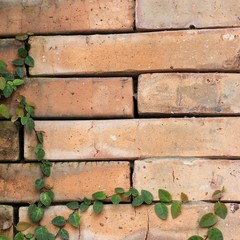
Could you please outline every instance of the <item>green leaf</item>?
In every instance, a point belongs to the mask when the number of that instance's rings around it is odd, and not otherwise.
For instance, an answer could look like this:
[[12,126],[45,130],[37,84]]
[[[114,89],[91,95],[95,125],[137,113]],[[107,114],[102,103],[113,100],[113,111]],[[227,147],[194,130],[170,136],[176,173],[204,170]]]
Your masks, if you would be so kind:
[[225,204],[220,202],[218,202],[214,204],[214,213],[221,218],[224,219],[226,218],[228,210]]
[[10,240],[8,237],[0,235],[0,240]]
[[153,197],[152,193],[146,190],[142,190],[141,193],[141,194],[143,198],[143,200],[146,204],[150,205],[153,201]]
[[27,104],[26,105],[25,109],[30,115],[30,116],[34,117],[35,113],[35,109],[31,106]]
[[49,232],[48,232],[47,228],[42,226],[37,226],[39,227],[36,227],[34,232],[35,234],[35,239],[38,240],[44,240],[48,239]]
[[135,197],[139,195],[139,194],[138,190],[132,187],[128,190],[132,193],[130,194]]
[[31,56],[27,56],[25,59],[25,64],[29,66],[30,67],[34,67],[34,60]]
[[49,177],[51,174],[51,165],[49,165],[45,160],[40,166],[42,172],[44,176]]
[[25,75],[24,71],[22,67],[16,67],[16,74],[22,79]]
[[163,189],[159,189],[158,191],[158,195],[161,202],[168,203],[172,202],[172,198],[171,194],[167,191]]
[[47,192],[42,192],[40,195],[40,201],[44,206],[49,207],[51,205],[52,201],[52,199],[48,192],[46,191]]
[[115,188],[115,192],[121,194],[125,193],[124,192],[124,189],[119,187],[117,188]]
[[211,228],[213,229],[209,229],[207,235],[209,239],[210,240],[223,240],[223,235],[222,233],[219,229],[215,228]]
[[84,202],[82,202],[79,207],[82,213],[83,212],[84,212],[88,209],[90,205],[88,205]]
[[173,201],[172,205],[171,206],[171,214],[173,219],[177,218],[180,214],[181,212],[182,205],[181,201]]
[[44,157],[45,155],[45,151],[43,149],[39,149],[36,154],[37,154],[37,158],[40,162]]
[[8,73],[8,74],[5,75],[5,79],[8,80],[14,80],[15,78],[13,74]]
[[39,143],[43,144],[43,135],[41,131],[36,131],[36,135]]
[[95,214],[98,214],[102,212],[103,208],[103,202],[96,200],[95,202],[94,200],[93,206],[93,210]]
[[13,84],[16,86],[20,86],[24,84],[25,83],[24,80],[20,79],[15,79],[14,81],[13,79]]
[[68,220],[71,225],[77,228],[80,226],[80,215],[77,213],[72,213],[71,215],[70,213]]
[[68,231],[64,229],[60,229],[58,232],[58,235],[62,238],[60,239],[67,240],[69,239],[69,235]]
[[189,239],[188,237],[188,240],[204,240],[201,236],[195,235],[193,237],[192,235]]
[[102,191],[98,191],[100,192],[96,192],[92,194],[92,197],[97,200],[102,200],[106,199],[106,193]]
[[35,128],[35,124],[33,119],[30,117],[29,117],[26,124],[26,127],[31,131]]
[[45,180],[43,179],[36,179],[35,182],[35,188],[36,190],[40,190],[45,187]]
[[4,118],[9,119],[10,117],[10,113],[8,107],[4,104],[0,104],[0,116],[1,114]]
[[24,115],[24,111],[21,107],[17,107],[16,110],[16,115],[19,117],[23,117]]
[[24,33],[21,33],[17,34],[15,38],[20,41],[26,41],[28,38],[28,34]]
[[91,200],[86,197],[84,197],[83,201],[86,205],[90,206],[92,202],[91,201]]
[[26,230],[31,227],[31,224],[27,222],[21,221],[23,222],[18,222],[16,226],[16,230],[19,232],[25,231]]
[[14,236],[14,240],[24,240],[24,234],[20,232],[19,232]]
[[9,98],[12,94],[14,90],[14,88],[10,85],[10,81],[9,83],[8,81],[3,91],[3,94],[5,98]]
[[22,59],[16,59],[12,61],[13,65],[18,66],[23,66],[24,64],[24,60]]
[[3,61],[0,60],[0,67],[7,67],[7,64]]
[[0,90],[4,90],[4,89],[6,85],[6,79],[4,77],[0,77]]
[[28,117],[24,116],[22,117],[21,118],[21,123],[22,125],[26,125],[28,120]]
[[5,68],[5,67],[0,66],[0,74],[8,74],[8,72]]
[[142,205],[144,201],[143,198],[143,197],[144,196],[140,195],[135,197],[134,198],[131,204],[133,207],[137,207]]
[[44,214],[44,210],[42,208],[38,207],[34,204],[31,204],[28,208],[28,212],[29,216],[32,221],[32,222],[37,223],[43,218]]
[[154,207],[155,212],[158,217],[163,220],[166,220],[168,216],[168,210],[167,206],[163,203],[156,203]]
[[55,235],[51,233],[48,234],[48,239],[46,240],[55,240]]
[[34,234],[30,233],[28,233],[25,235],[26,239],[32,239],[34,236]]
[[111,200],[114,205],[118,205],[121,201],[121,197],[117,194],[113,194],[111,197]]
[[51,221],[53,225],[58,226],[56,227],[61,227],[65,226],[66,222],[67,221],[63,218],[65,217],[59,216],[56,217]]
[[75,210],[79,208],[79,202],[75,201],[74,202],[70,202],[66,204],[67,207],[72,210]]
[[28,43],[25,43],[25,49],[28,51],[30,51],[31,47],[32,46]]
[[19,48],[18,51],[19,56],[23,57],[23,58],[27,57],[28,53],[28,51],[24,48]]
[[217,218],[215,214],[212,213],[208,213],[203,216],[202,217],[200,220],[199,225],[200,227],[205,228],[211,227],[217,223]]
[[47,190],[46,192],[53,202],[54,196],[54,192],[51,190]]

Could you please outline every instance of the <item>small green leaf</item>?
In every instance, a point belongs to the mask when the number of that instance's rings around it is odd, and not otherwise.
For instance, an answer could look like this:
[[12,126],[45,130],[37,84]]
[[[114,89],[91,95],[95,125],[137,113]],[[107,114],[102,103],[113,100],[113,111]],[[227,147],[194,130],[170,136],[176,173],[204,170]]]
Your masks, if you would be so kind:
[[38,240],[44,240],[48,239],[49,232],[48,231],[46,227],[39,226],[37,227],[36,227],[34,232],[35,234],[35,239]]
[[21,118],[21,123],[22,125],[26,125],[28,120],[28,117],[24,116],[22,117]]
[[210,240],[223,240],[223,235],[221,231],[219,229],[215,228],[211,228],[210,230],[209,228],[207,235],[209,239]]
[[51,165],[50,165],[45,161],[41,163],[40,167],[42,172],[44,176],[49,177],[51,174]]
[[36,131],[36,135],[39,143],[43,144],[43,135],[41,131]]
[[163,189],[159,189],[158,191],[158,195],[161,202],[168,203],[172,202],[172,198],[171,194],[167,191]]
[[13,79],[13,84],[16,86],[20,86],[24,84],[25,83],[24,80],[20,79],[15,79],[14,81]]
[[98,214],[102,212],[103,208],[103,202],[96,200],[95,202],[94,200],[93,206],[93,210],[95,214]]
[[0,240],[10,240],[8,237],[0,235]]
[[20,232],[19,232],[14,236],[14,240],[24,240],[24,234]]
[[199,225],[200,227],[205,228],[211,227],[217,223],[217,218],[215,214],[212,213],[208,213],[203,216],[202,217],[200,220]]
[[25,75],[24,71],[22,67],[16,67],[16,74],[22,79]]
[[62,228],[62,230],[61,228],[58,232],[58,235],[62,238],[60,239],[67,240],[69,239],[69,235],[68,231]]
[[37,158],[40,162],[44,157],[45,155],[45,151],[43,149],[39,149],[36,154],[37,154]]
[[19,48],[18,51],[19,56],[23,57],[23,58],[27,57],[28,53],[28,51],[24,48]]
[[42,208],[38,207],[34,204],[31,204],[28,208],[28,212],[29,216],[32,221],[32,222],[37,223],[43,218],[44,214],[44,210]]
[[111,197],[111,200],[114,205],[118,205],[121,201],[121,197],[117,194],[113,194]]
[[204,240],[201,236],[195,235],[193,237],[192,235],[189,239],[188,237],[188,240]]
[[25,109],[30,115],[30,116],[34,117],[35,113],[35,109],[31,106],[27,104],[26,105]]
[[45,187],[45,180],[43,179],[36,179],[35,182],[35,188],[36,190],[40,190]]
[[80,226],[80,215],[77,213],[72,213],[71,215],[70,213],[68,220],[71,225],[77,228]]
[[26,41],[28,38],[28,34],[24,33],[21,33],[17,34],[15,38],[20,41]]
[[181,201],[173,201],[172,205],[171,206],[171,214],[173,219],[177,218],[180,214],[181,212],[182,205]]
[[65,226],[66,222],[67,221],[63,218],[65,217],[59,216],[56,217],[51,221],[53,225],[58,226],[56,227],[61,227]]
[[0,74],[8,74],[8,72],[5,68],[5,67],[0,66]]
[[115,192],[121,194],[125,193],[124,192],[124,189],[119,187],[117,188],[115,188]]
[[0,104],[0,116],[1,114],[4,118],[9,119],[10,117],[10,113],[8,107],[4,104]]
[[84,202],[82,202],[79,207],[81,212],[85,212],[89,207],[89,205],[88,205]]
[[132,195],[130,190],[124,193],[124,197],[127,198],[131,196]]
[[34,67],[34,60],[31,56],[27,56],[25,59],[25,61],[24,61],[26,65],[28,65],[30,67]]
[[31,227],[31,224],[27,222],[21,221],[23,222],[18,222],[16,226],[16,230],[19,232],[25,231],[26,230]]
[[28,51],[30,51],[31,47],[32,46],[28,43],[25,43],[25,49]]
[[3,61],[0,60],[0,67],[7,67],[7,64]]
[[135,197],[134,198],[131,204],[133,207],[137,207],[142,205],[144,201],[143,198],[143,197],[144,196],[140,195]]
[[5,75],[5,79],[8,80],[14,80],[15,78],[13,74],[8,73],[8,74]]
[[225,204],[220,202],[218,202],[214,204],[214,213],[221,218],[224,219],[226,218],[228,210]]
[[156,203],[154,207],[156,215],[161,219],[164,220],[166,220],[168,216],[168,210],[167,206],[163,203]]
[[24,64],[24,60],[22,59],[16,59],[12,61],[13,65],[18,66],[23,66]]
[[67,207],[72,210],[75,210],[79,208],[79,202],[75,201],[74,202],[70,202],[66,204]]
[[16,110],[16,115],[19,117],[23,117],[24,115],[24,111],[21,107],[17,107]]
[[33,119],[30,117],[29,117],[26,124],[26,127],[31,131],[35,128],[35,124]]
[[55,235],[51,233],[48,234],[48,239],[46,240],[55,240]]
[[3,94],[5,98],[9,98],[12,94],[14,90],[13,86],[10,85],[10,81],[9,83],[8,81],[4,89],[3,90]]
[[40,201],[44,206],[49,207],[51,205],[52,201],[52,199],[48,192],[42,192],[40,195]]
[[132,193],[130,194],[135,197],[139,195],[139,194],[138,190],[132,187],[128,190]]
[[106,199],[106,193],[102,191],[98,191],[100,192],[94,192],[96,193],[92,194],[92,197],[97,200],[102,200]]
[[86,197],[84,197],[83,201],[86,205],[90,206],[92,202],[91,201],[91,200]]
[[53,202],[54,196],[54,192],[51,190],[47,190],[46,192]]
[[25,235],[26,239],[32,239],[34,236],[34,234],[30,233],[28,233]]
[[142,190],[141,193],[141,194],[143,198],[143,200],[146,204],[150,205],[153,201],[153,197],[152,193],[146,190]]
[[4,77],[0,77],[0,90],[4,90],[4,89],[6,85],[6,79]]

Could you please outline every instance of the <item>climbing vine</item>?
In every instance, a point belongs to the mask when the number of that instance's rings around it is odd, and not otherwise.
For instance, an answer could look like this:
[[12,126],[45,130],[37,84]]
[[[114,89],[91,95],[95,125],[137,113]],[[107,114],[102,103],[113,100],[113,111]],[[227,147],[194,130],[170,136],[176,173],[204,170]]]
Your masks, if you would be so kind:
[[[41,178],[36,179],[34,185],[35,189],[39,192],[39,201],[33,204],[28,207],[28,215],[33,223],[24,222],[20,222],[15,226],[16,232],[14,240],[36,239],[37,240],[54,240],[57,236],[64,240],[71,239],[68,231],[64,228],[67,222],[75,228],[80,228],[81,217],[78,211],[85,212],[91,206],[95,214],[100,214],[104,207],[104,200],[110,200],[113,205],[117,205],[122,201],[131,200],[132,207],[139,207],[144,204],[147,205],[154,205],[154,209],[156,214],[161,220],[168,220],[169,210],[173,219],[177,218],[182,213],[182,204],[189,202],[188,197],[185,193],[181,193],[181,200],[173,200],[171,193],[164,189],[158,189],[158,195],[159,201],[155,203],[154,198],[152,193],[146,190],[138,190],[132,187],[127,190],[116,186],[114,195],[107,196],[105,192],[101,191],[92,194],[92,200],[85,197],[80,201],[67,202],[66,206],[72,210],[68,217],[58,216],[52,219],[51,223],[55,226],[59,228],[56,234],[50,233],[46,226],[41,226],[41,221],[44,217],[45,209],[50,207],[54,199],[54,191],[46,185],[45,178],[51,176],[51,168],[52,164],[48,160],[44,160],[45,152],[43,148],[44,140],[44,132],[36,130],[34,121],[35,111],[35,104],[30,102],[23,95],[16,98],[18,103],[14,114],[10,114],[7,104],[0,104],[0,115],[5,118],[9,119],[13,122],[19,121],[27,130],[35,133],[37,142],[34,150],[40,165],[41,173]],[[10,73],[7,69],[7,65],[4,61],[0,61],[0,99],[6,99],[11,98],[12,94],[22,85],[25,83],[24,79],[29,68],[34,67],[34,59],[29,55],[30,45],[27,40],[33,33],[17,34],[16,39],[24,43],[24,47],[18,49],[18,58],[11,62],[15,67],[15,74]],[[215,201],[213,211],[202,216],[199,220],[199,227],[206,228],[206,236],[195,235],[188,238],[188,240],[223,240],[223,234],[218,228],[214,227],[217,223],[219,218],[225,219],[227,215],[227,206],[221,201],[225,188],[213,192],[212,199]],[[33,232],[24,233],[31,227],[34,222],[35,227]],[[0,236],[0,240],[10,240],[5,236]]]

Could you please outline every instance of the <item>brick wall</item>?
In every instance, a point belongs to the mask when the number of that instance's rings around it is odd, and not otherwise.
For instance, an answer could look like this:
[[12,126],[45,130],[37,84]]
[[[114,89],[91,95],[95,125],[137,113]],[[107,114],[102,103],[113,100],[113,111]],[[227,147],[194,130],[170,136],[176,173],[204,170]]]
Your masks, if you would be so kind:
[[[183,214],[175,220],[170,219],[166,222],[157,218],[151,206],[134,209],[127,203],[122,203],[118,207],[108,204],[101,215],[95,216],[90,209],[83,214],[80,230],[67,227],[73,239],[90,240],[94,239],[103,240],[151,240],[158,239],[185,240],[193,234],[205,234],[205,230],[198,228],[197,221],[202,214],[212,209],[213,204],[200,201],[211,200],[211,194],[224,186],[226,190],[223,200],[228,202],[229,214],[226,220],[218,222],[226,240],[238,240],[240,234],[239,225],[240,211],[230,212],[231,203],[240,202],[240,165],[237,160],[240,156],[240,149],[238,141],[240,137],[240,79],[238,73],[240,69],[240,6],[238,0],[186,0],[182,1],[164,0],[116,0],[84,1],[71,0],[61,1],[10,1],[0,0],[0,59],[9,62],[9,70],[13,71],[11,61],[17,57],[17,50],[21,44],[13,38],[19,32],[31,31],[36,34],[28,40],[32,46],[30,53],[35,60],[36,66],[29,71],[25,86],[18,91],[36,104],[36,129],[44,131],[46,158],[54,162],[52,175],[47,179],[47,183],[53,187],[56,195],[54,205],[48,209],[45,217],[41,224],[49,226],[53,233],[57,231],[50,223],[51,218],[60,214],[68,216],[69,210],[62,204],[86,196],[90,197],[93,192],[104,190],[109,195],[113,193],[115,187],[146,189],[153,192],[156,202],[158,188],[165,188],[173,194],[174,199],[179,199],[181,191],[187,193],[192,203],[184,205]],[[34,188],[34,181],[40,173],[34,152],[36,141],[34,135],[25,129],[1,118],[0,123],[0,233],[13,238],[13,226],[3,231],[3,223],[16,224],[17,220],[28,221],[26,204],[39,200]],[[7,102],[12,112],[16,105],[15,100]]]

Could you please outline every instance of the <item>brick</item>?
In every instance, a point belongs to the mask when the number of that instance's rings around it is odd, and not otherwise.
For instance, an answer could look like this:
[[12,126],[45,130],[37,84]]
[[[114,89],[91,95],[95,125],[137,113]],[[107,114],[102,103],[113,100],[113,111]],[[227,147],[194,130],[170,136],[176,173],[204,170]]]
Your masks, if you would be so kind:
[[[70,239],[76,240],[80,238],[82,240],[96,239],[101,240],[111,240],[109,239],[120,240],[124,239],[133,240],[154,240],[158,239],[185,240],[189,238],[190,236],[198,234],[203,236],[207,233],[207,229],[199,228],[198,225],[198,220],[205,214],[213,211],[213,204],[210,203],[197,202],[183,205],[182,213],[178,218],[173,219],[169,216],[166,221],[162,220],[156,216],[153,206],[143,206],[139,208],[134,208],[127,204],[115,206],[111,205],[105,205],[102,213],[98,215],[93,214],[91,206],[85,213],[81,213],[81,222],[80,229],[74,229],[67,224],[66,228],[70,233]],[[220,229],[223,233],[225,240],[238,240],[240,232],[238,227],[239,225],[239,210],[234,213],[231,212],[230,208],[231,204],[227,204],[229,214],[225,220],[219,218],[219,220],[216,227]],[[44,219],[41,221],[41,225],[46,226],[52,233],[56,233],[57,229],[50,222],[52,218],[58,215],[63,215],[66,219],[71,211],[64,206],[54,206],[47,209]],[[21,207],[19,211],[20,221],[29,221],[26,207]],[[28,229],[29,233],[34,230]]]
[[0,121],[0,161],[14,161],[19,160],[19,127],[16,125],[10,122],[4,121]]
[[181,191],[187,194],[190,200],[212,200],[212,195],[215,190],[220,190],[223,186],[226,190],[222,199],[222,200],[233,201],[240,201],[240,187],[237,185],[240,180],[240,165],[238,161],[228,160],[188,159],[190,158],[184,159],[179,158],[175,159],[152,159],[139,161],[135,161],[133,179],[133,185],[138,189],[145,189],[153,193],[155,200],[159,200],[158,195],[158,189],[166,189],[171,193],[174,199],[180,199]]
[[17,0],[18,1],[5,1],[1,4],[0,11],[1,18],[0,29],[0,35],[14,35],[21,32],[31,31],[35,33],[70,33],[100,31],[108,32],[115,31],[132,31],[134,19],[133,20],[134,0],[129,0],[125,1],[119,0],[85,1],[72,0],[58,1],[35,1],[33,2]]
[[[237,140],[240,136],[239,127],[240,129],[240,118],[203,118],[149,119],[113,120],[105,121],[101,120],[97,121],[36,121],[36,129],[44,131],[44,148],[46,152],[46,159],[55,160],[68,159],[66,160],[82,159],[86,160],[113,159],[132,159],[158,157],[218,157],[238,158],[240,155],[240,148]],[[28,160],[35,160],[34,148],[36,144],[35,135],[25,130],[24,153],[24,157]]]
[[[19,89],[16,95],[23,95],[30,101],[36,104],[35,112],[36,112],[35,116],[43,118],[54,117],[58,117],[88,118],[92,117],[99,118],[124,117],[128,118],[133,117],[133,84],[131,78],[63,78],[32,78],[27,80],[25,85]],[[13,114],[17,103],[16,101],[9,101]]]
[[13,239],[13,220],[13,208],[12,206],[4,205],[0,205],[0,239],[1,237],[2,236],[9,237],[9,239]]
[[[91,198],[92,193],[99,191],[106,191],[107,195],[113,194],[116,186],[121,186],[124,188],[129,189],[130,185],[130,168],[128,162],[90,162],[88,163],[66,162],[64,163],[53,163],[52,172],[50,177],[46,178],[46,184],[53,188],[55,195],[54,201],[60,202],[83,199],[84,196]],[[0,202],[13,202],[17,203],[22,202],[34,202],[38,200],[39,193],[34,189],[34,183],[36,179],[41,177],[40,168],[38,164],[2,164],[0,167]]]
[[196,27],[197,28],[225,27],[233,27],[231,26],[240,27],[240,20],[238,17],[238,13],[240,10],[239,4],[233,0],[228,1],[220,0],[216,0],[212,1],[204,0],[200,1],[196,0],[192,1],[192,0],[177,1],[171,0],[170,1],[164,0],[136,0],[136,26],[138,30],[148,30],[188,28]]
[[219,114],[223,115],[232,114],[240,114],[240,101],[238,97],[240,93],[239,83],[240,85],[239,74],[206,73],[201,74],[193,73],[195,74],[183,73],[161,73],[159,74],[144,74],[139,77],[138,86],[138,111],[141,116],[157,116],[163,114],[185,114],[206,115]]
[[[15,68],[12,64],[12,61],[17,58],[18,58],[18,54],[17,50],[21,47],[23,47],[23,45],[21,42],[14,39],[0,39],[0,59],[1,61],[5,61],[8,65],[7,70],[13,73],[15,73]],[[1,10],[1,6],[0,8]],[[0,28],[1,30],[1,26]]]
[[115,74],[119,73],[124,74],[135,74],[143,72],[172,71],[239,71],[239,60],[240,29],[219,29],[217,30],[180,31],[145,33],[101,35],[79,36],[40,36],[32,37],[30,41],[32,45],[30,53],[34,58],[36,63],[35,67],[30,70],[30,75],[100,75]]

